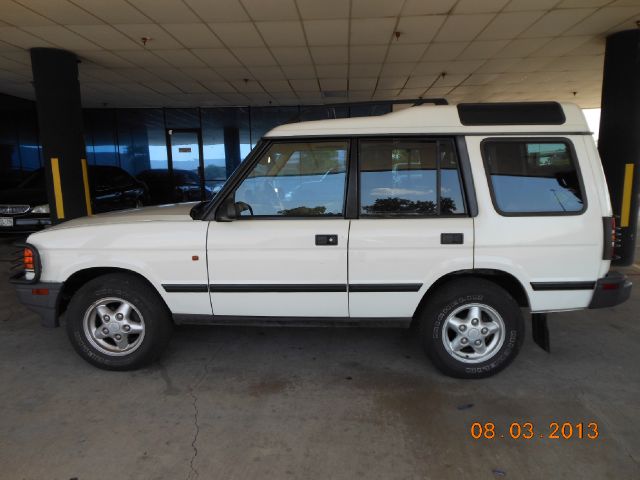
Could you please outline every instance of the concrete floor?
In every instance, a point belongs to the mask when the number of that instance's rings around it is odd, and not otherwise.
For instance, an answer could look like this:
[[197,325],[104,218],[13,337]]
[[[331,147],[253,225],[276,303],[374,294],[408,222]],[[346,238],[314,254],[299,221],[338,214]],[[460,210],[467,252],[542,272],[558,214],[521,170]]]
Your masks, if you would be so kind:
[[[132,373],[105,372],[91,367],[73,352],[62,329],[41,329],[36,316],[18,304],[11,286],[0,281],[0,479],[358,479],[576,479],[640,479],[640,268],[630,268],[638,286],[630,301],[614,309],[553,315],[550,320],[553,354],[546,354],[528,338],[517,361],[497,377],[475,382],[449,379],[436,372],[407,332],[398,330],[354,329],[277,329],[214,327],[180,327],[160,365]],[[499,433],[506,433],[511,421],[531,421],[537,430],[532,440],[474,440],[468,431],[474,421],[495,423]],[[599,439],[539,439],[537,433],[548,434],[550,422],[599,422]],[[7,260],[7,241],[0,246],[0,259]]]

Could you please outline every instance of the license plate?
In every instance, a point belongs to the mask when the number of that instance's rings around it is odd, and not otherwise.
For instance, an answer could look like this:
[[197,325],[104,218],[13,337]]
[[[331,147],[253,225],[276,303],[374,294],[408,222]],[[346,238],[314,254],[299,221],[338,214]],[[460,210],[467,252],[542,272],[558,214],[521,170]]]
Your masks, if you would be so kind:
[[1,217],[0,218],[0,227],[13,227],[13,218]]

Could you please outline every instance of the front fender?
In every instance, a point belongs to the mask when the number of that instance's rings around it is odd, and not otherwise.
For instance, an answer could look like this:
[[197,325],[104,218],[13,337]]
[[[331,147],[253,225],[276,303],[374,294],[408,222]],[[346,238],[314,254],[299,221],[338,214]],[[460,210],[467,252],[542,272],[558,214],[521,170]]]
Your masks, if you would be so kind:
[[40,252],[42,267],[41,282],[65,282],[74,274],[89,269],[116,269],[133,271],[151,282],[173,313],[192,313],[211,314],[211,304],[208,292],[190,293],[168,293],[162,286],[166,284],[208,285],[206,258],[206,238],[208,223],[199,221],[184,222],[148,222],[133,224],[95,225],[91,226],[47,231],[33,235],[28,239]]

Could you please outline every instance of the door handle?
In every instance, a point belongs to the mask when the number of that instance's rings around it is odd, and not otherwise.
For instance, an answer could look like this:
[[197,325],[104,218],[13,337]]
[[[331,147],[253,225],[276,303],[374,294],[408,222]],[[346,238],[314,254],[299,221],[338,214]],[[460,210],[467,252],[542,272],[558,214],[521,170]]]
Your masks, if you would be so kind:
[[441,233],[441,244],[463,244],[464,240],[463,233]]
[[327,246],[338,245],[338,235],[330,234],[321,234],[315,236],[315,244],[318,246]]

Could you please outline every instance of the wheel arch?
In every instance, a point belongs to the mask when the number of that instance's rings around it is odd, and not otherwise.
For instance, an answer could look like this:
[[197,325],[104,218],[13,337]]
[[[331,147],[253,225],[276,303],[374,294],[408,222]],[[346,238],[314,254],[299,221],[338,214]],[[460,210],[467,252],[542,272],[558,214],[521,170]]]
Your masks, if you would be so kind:
[[520,307],[529,308],[530,304],[528,295],[524,286],[516,277],[509,273],[501,270],[493,269],[470,269],[451,272],[439,278],[427,289],[414,313],[413,318],[414,323],[428,301],[430,296],[438,289],[452,280],[456,280],[462,278],[477,278],[486,280],[494,283],[503,288],[513,297]]
[[74,294],[86,283],[94,279],[107,274],[119,273],[133,276],[147,284],[152,290],[156,292],[166,308],[170,311],[165,300],[154,284],[145,277],[139,273],[125,268],[113,267],[92,267],[75,271],[69,278],[63,282],[63,286],[61,290],[56,313],[57,318],[66,311],[69,303]]

